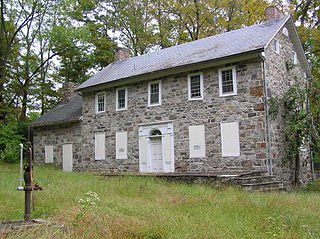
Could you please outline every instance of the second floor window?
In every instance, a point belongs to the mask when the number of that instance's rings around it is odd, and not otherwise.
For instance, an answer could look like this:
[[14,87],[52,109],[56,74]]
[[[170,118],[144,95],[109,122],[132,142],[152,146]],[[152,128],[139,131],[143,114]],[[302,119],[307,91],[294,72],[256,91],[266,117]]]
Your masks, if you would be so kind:
[[196,74],[192,74],[188,75],[188,99],[191,100],[199,100],[203,99],[203,74],[201,73],[194,73]]
[[273,44],[274,51],[278,54],[280,53],[280,45],[279,40],[275,39],[274,40],[273,42],[274,46]]
[[295,51],[292,51],[292,62],[293,64],[297,64],[298,63],[297,54]]
[[149,85],[149,93],[148,102],[149,106],[161,105],[161,81],[157,81],[153,82],[150,82]]
[[105,111],[105,93],[103,92],[101,93],[97,93],[96,96],[96,104],[95,109],[96,107],[96,113],[100,113]]
[[121,110],[126,110],[127,108],[127,89],[125,88],[123,89],[117,89],[116,98],[116,108],[118,111]]
[[237,94],[236,77],[236,71],[235,66],[231,66],[233,67],[228,67],[220,69],[219,70],[218,72],[219,76],[219,91],[220,96],[224,96],[235,95]]

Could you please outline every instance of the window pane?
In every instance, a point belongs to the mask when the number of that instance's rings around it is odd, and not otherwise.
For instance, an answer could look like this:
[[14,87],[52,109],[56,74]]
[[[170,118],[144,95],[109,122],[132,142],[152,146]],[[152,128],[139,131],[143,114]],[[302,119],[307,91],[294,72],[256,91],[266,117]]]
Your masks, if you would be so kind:
[[191,98],[197,98],[201,97],[201,90],[200,75],[195,75],[190,77],[190,94]]
[[226,70],[221,72],[222,80],[222,92],[223,94],[228,93],[232,93],[234,92],[233,85],[233,76],[232,69],[228,70]]
[[118,108],[121,109],[125,108],[126,103],[125,100],[126,100],[125,97],[125,89],[121,89],[123,90],[118,90]]
[[98,112],[104,111],[104,109],[105,99],[103,94],[99,94],[101,95],[98,95],[97,106],[98,104]]
[[156,84],[151,84],[150,87],[150,104],[154,104],[159,103],[159,83],[154,83]]

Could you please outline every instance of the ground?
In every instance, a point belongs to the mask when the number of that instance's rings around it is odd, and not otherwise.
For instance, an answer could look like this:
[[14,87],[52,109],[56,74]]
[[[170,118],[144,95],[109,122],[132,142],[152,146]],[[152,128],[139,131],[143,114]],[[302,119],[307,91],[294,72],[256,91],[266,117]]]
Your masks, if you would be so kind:
[[[255,193],[245,192],[233,187],[228,187],[217,189],[202,185],[191,185],[162,181],[158,179],[131,176],[108,178],[87,173],[66,173],[52,167],[36,166],[34,170],[34,181],[43,186],[44,190],[35,192],[35,210],[32,218],[42,218],[65,225],[63,228],[52,226],[41,226],[32,229],[0,235],[0,237],[11,238],[146,238],[154,239],[166,238],[222,238],[300,238],[320,238],[320,193],[301,191],[295,192]],[[0,164],[0,221],[23,219],[24,192],[15,191],[18,184],[19,174],[18,165]]]

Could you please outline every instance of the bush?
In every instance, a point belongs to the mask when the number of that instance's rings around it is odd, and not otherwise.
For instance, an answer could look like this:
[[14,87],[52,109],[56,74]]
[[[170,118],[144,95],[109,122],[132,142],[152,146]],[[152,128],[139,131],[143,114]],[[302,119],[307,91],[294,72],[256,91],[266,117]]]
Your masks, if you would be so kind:
[[14,144],[7,144],[5,148],[5,149],[0,152],[0,157],[1,161],[8,163],[14,163],[18,161],[19,159],[19,146]]
[[309,183],[306,188],[307,191],[318,192],[320,192],[320,178],[319,178],[313,182]]

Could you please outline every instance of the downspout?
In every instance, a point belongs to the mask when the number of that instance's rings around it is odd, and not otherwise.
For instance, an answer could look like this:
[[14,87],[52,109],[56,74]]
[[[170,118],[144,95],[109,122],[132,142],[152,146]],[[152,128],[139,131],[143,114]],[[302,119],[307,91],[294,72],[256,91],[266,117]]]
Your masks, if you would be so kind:
[[265,63],[265,59],[264,52],[263,52],[259,54],[259,58],[261,59],[261,66],[263,73],[263,82],[264,92],[265,98],[264,96],[265,114],[265,125],[266,137],[267,157],[267,163],[266,161],[268,173],[269,175],[273,175],[273,165],[271,147],[271,142],[270,127],[270,123],[268,115],[269,115],[268,103],[267,80],[266,68]]

